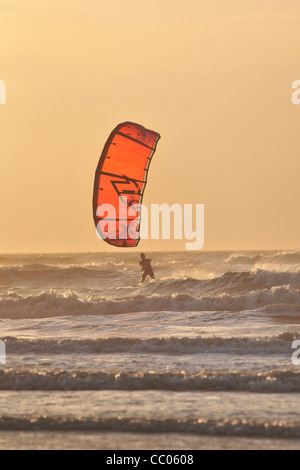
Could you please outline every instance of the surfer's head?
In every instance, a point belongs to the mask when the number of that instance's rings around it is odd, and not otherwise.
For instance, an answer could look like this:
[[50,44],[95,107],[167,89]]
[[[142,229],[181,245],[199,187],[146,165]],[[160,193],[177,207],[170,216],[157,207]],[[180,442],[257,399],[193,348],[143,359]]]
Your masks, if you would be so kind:
[[145,254],[144,253],[140,253],[142,254],[140,255],[143,260],[145,258]]

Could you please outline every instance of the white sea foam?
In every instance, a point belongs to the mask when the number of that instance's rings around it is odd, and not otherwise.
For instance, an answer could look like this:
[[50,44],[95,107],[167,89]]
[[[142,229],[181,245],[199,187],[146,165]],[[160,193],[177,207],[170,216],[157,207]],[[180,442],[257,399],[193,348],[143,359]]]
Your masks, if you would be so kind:
[[113,314],[133,312],[175,311],[231,311],[235,312],[263,308],[271,305],[275,307],[284,304],[286,313],[299,312],[300,300],[300,291],[286,286],[279,286],[268,289],[252,291],[246,294],[237,295],[223,294],[197,296],[189,294],[169,294],[165,295],[153,294],[143,294],[114,298],[97,297],[89,295],[85,296],[72,291],[48,290],[37,294],[26,295],[15,292],[9,292],[0,296],[0,318],[38,318],[56,316]]
[[129,336],[125,337],[119,336],[90,339],[66,339],[59,337],[51,339],[33,339],[10,337],[12,336],[4,337],[1,339],[6,342],[8,354],[28,354],[32,353],[37,354],[89,354],[126,353],[139,354],[144,353],[181,354],[216,353],[246,354],[265,355],[277,354],[286,355],[291,355],[291,344],[297,337],[297,333],[285,331],[277,335],[256,338],[239,336],[235,337],[197,336],[192,337],[186,336],[150,337],[143,339],[137,336]]
[[[100,432],[175,433],[300,439],[298,400],[300,390],[300,369],[291,362],[293,340],[299,339],[300,301],[299,251],[257,252],[149,253],[155,272],[156,281],[140,284],[139,255],[135,252],[109,253],[23,255],[0,255],[0,338],[6,345],[6,364],[0,365],[0,388],[3,392],[0,415],[0,430],[91,431]],[[95,394],[90,403],[85,394]],[[74,400],[74,406],[67,409],[69,400]],[[160,416],[157,411],[163,404],[164,408]],[[239,409],[234,408],[240,399]],[[186,402],[185,414],[181,411]],[[124,409],[124,394],[127,401]]]
[[54,431],[119,432],[144,433],[175,433],[223,436],[241,436],[248,437],[252,436],[268,438],[282,438],[287,439],[296,438],[300,438],[300,427],[297,421],[279,420],[243,419],[171,419],[153,419],[121,418],[123,417],[109,418],[91,417],[87,418],[44,416],[29,417],[0,417],[0,430]]

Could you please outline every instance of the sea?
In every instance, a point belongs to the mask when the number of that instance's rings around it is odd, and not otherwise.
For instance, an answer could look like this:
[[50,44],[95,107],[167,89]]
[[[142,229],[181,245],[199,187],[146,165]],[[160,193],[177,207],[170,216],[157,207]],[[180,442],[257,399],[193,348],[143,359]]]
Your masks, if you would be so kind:
[[214,252],[197,251],[145,253],[154,267],[155,279],[141,283],[140,252],[124,249],[111,253],[0,254],[0,339],[2,347],[0,358],[0,449],[89,449],[124,450],[173,449],[177,450],[208,449],[300,449],[300,340],[300,277],[300,251]]

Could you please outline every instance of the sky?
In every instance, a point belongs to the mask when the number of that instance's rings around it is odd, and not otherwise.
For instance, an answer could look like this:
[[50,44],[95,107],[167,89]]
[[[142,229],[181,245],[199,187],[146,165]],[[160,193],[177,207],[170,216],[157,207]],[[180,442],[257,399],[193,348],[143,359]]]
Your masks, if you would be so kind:
[[[292,83],[300,78],[299,50],[300,38],[300,5],[298,0],[211,0],[207,2],[196,0],[154,0],[150,2],[132,0],[0,0],[0,79],[6,83],[6,105],[0,104],[1,193],[0,204],[1,222],[0,253],[99,251],[121,252],[117,248],[111,247],[96,236],[92,212],[94,174],[103,146],[113,128],[120,122],[132,121],[159,132],[161,137],[151,164],[143,202],[148,207],[154,203],[205,204],[205,250],[299,249],[300,245],[299,140],[300,105],[292,104]],[[141,240],[135,251],[184,249],[185,240],[150,240]]]

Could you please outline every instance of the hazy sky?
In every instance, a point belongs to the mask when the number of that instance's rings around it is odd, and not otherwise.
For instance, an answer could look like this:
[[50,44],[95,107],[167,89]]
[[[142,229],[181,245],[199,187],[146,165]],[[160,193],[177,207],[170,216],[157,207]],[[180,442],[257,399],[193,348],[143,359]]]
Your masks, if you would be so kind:
[[[300,0],[212,0],[204,2],[200,0],[83,0],[0,0],[0,79],[6,82],[6,105],[0,105],[1,190],[0,209],[1,217],[0,252],[107,251],[110,247],[96,237],[92,214],[92,197],[94,174],[100,153],[111,130],[121,121],[134,121],[160,133],[161,137],[153,160],[143,202],[148,206],[152,203],[205,204],[205,249],[291,249],[300,247],[299,137],[300,107],[291,103],[292,82],[300,78]],[[136,250],[183,249],[184,241],[141,241]],[[121,252],[116,248],[110,248],[111,252]]]

